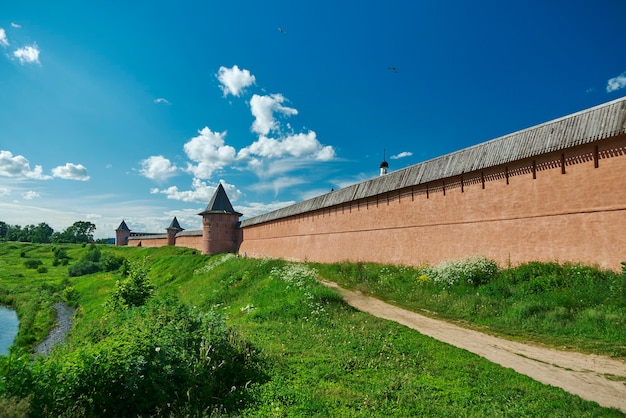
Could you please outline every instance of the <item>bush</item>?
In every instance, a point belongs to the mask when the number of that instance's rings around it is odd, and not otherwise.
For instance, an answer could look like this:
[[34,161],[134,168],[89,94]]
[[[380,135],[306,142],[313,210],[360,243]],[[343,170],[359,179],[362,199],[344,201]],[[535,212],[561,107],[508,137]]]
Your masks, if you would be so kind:
[[475,287],[489,283],[498,273],[499,269],[496,262],[480,256],[476,256],[462,260],[445,262],[431,269],[427,272],[427,276],[435,283],[442,284],[445,286],[452,286],[461,284],[468,284]]
[[43,264],[41,260],[35,259],[29,259],[24,261],[24,266],[27,268],[32,269],[36,269]]
[[48,272],[48,271],[47,267],[43,266],[39,266],[37,269],[37,272],[43,274]]
[[153,287],[147,276],[147,271],[144,264],[131,263],[129,268],[128,277],[120,281],[117,281],[113,293],[107,302],[107,306],[114,311],[127,309],[131,307],[144,305],[153,293]]
[[158,415],[175,416],[177,411],[184,409],[200,412],[212,407],[220,408],[230,399],[231,406],[237,404],[242,391],[232,391],[255,379],[253,366],[254,352],[226,325],[223,317],[212,312],[203,313],[174,299],[161,299],[153,298],[144,306],[115,314],[103,320],[104,338],[92,343],[85,342],[70,353],[39,358],[32,368],[32,378],[27,378],[25,383],[32,384],[32,416],[62,416],[72,415],[94,416],[145,416]]
[[90,261],[96,263],[100,262],[101,255],[101,251],[100,250],[95,244],[91,244],[89,249],[82,258],[81,260],[86,261]]
[[124,264],[125,258],[121,256],[116,256],[112,254],[106,254],[102,255],[101,260],[101,264],[102,270],[106,272],[115,271],[119,270],[122,266]]
[[95,273],[100,271],[100,267],[99,263],[97,263],[90,261],[82,260],[76,264],[69,267],[68,272],[69,277],[76,277]]

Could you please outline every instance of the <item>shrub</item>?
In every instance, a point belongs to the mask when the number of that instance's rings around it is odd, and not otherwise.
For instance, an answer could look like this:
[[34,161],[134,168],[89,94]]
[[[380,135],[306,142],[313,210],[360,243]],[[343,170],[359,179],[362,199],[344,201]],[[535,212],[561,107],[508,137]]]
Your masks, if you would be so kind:
[[82,260],[79,262],[69,267],[68,272],[69,277],[76,277],[95,273],[100,271],[100,264],[90,261]]
[[101,266],[103,271],[107,272],[119,270],[124,263],[125,258],[121,256],[116,256],[112,254],[108,253],[101,256]]
[[48,271],[47,267],[43,266],[39,266],[37,269],[37,272],[43,274],[48,272]]
[[120,281],[117,281],[113,293],[107,302],[107,306],[112,310],[123,310],[131,307],[144,305],[153,293],[153,287],[147,275],[147,271],[144,264],[132,263],[131,262],[128,277]]
[[429,270],[427,276],[431,278],[434,283],[442,284],[445,286],[452,286],[462,284],[468,284],[475,287],[488,283],[497,275],[499,270],[496,262],[480,256],[477,256],[457,261],[447,261]]
[[32,269],[36,269],[43,264],[41,260],[35,259],[29,259],[24,261],[24,266],[27,268]]
[[101,253],[100,249],[94,244],[91,244],[88,251],[84,255],[81,260],[94,262],[95,263],[99,262],[101,257]]
[[95,416],[149,416],[156,415],[175,416],[176,412],[186,407],[200,412],[213,406],[221,407],[229,397],[234,405],[240,392],[232,389],[242,387],[248,382],[256,380],[253,365],[254,351],[226,326],[224,318],[212,312],[203,313],[176,300],[153,298],[144,306],[131,309],[103,319],[104,338],[92,343],[85,342],[68,355],[43,357],[36,362],[32,370],[32,416],[61,416],[72,415]]

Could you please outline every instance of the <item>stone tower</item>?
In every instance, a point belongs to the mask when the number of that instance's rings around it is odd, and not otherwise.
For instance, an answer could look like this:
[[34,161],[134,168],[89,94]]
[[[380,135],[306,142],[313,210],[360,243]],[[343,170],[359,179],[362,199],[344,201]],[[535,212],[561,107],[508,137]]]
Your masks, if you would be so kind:
[[116,232],[115,245],[118,246],[124,246],[128,245],[128,240],[130,236],[131,232],[124,220],[123,220],[119,226],[115,231]]
[[239,246],[241,242],[239,224],[239,218],[242,214],[234,210],[221,183],[220,183],[215,192],[205,211],[198,214],[202,217],[203,233],[202,254],[214,254],[226,252],[237,252]]
[[176,244],[176,235],[180,232],[184,230],[180,225],[176,217],[174,217],[170,225],[166,228],[167,234],[167,245],[170,246],[175,246]]

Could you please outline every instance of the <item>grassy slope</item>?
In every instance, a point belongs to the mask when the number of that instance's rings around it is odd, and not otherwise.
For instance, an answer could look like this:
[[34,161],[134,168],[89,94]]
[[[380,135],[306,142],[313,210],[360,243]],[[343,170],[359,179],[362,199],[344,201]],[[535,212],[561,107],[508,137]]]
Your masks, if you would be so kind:
[[[146,261],[150,267],[150,278],[161,294],[174,294],[184,301],[203,308],[223,312],[240,334],[254,345],[265,363],[267,379],[233,390],[249,392],[254,401],[241,407],[238,413],[243,416],[573,416],[621,416],[617,411],[605,409],[555,388],[546,386],[466,352],[449,346],[401,326],[356,311],[344,304],[336,293],[318,284],[309,268],[279,261],[200,256],[191,250],[175,248],[147,249],[125,248],[106,248],[131,259]],[[22,268],[20,252],[43,258],[52,252],[44,246],[0,244],[0,295],[20,308],[20,317],[33,316],[38,324],[28,335],[37,335],[46,329],[48,305],[44,297],[59,294],[68,267],[51,268],[45,276]],[[102,304],[119,276],[112,274],[97,274],[69,280],[79,293],[80,315],[77,327],[87,327],[102,314]],[[68,254],[76,261],[84,249],[69,246]],[[324,276],[338,278],[326,270]],[[50,266],[51,258],[43,263]],[[43,314],[29,313],[32,309]],[[42,297],[31,298],[36,293]]]

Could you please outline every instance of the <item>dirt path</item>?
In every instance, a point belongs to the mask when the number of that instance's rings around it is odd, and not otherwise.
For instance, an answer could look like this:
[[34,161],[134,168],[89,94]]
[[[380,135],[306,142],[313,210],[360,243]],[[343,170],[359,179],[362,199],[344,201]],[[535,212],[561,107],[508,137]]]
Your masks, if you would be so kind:
[[323,282],[328,286],[340,291],[347,303],[359,310],[375,316],[397,322],[439,340],[474,353],[502,366],[509,368],[543,383],[559,387],[584,399],[594,401],[603,406],[617,408],[626,413],[626,362],[606,357],[545,348],[503,339],[460,327],[444,321],[434,319],[396,307],[358,292],[342,289],[333,283]]

